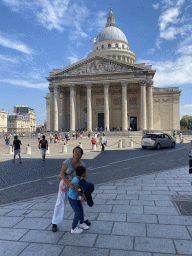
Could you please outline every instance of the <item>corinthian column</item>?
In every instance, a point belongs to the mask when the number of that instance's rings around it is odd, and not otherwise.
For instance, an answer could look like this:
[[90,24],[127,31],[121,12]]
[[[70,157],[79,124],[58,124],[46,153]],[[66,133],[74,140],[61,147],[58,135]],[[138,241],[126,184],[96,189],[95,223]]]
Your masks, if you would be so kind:
[[151,83],[148,83],[148,92],[147,96],[148,108],[148,130],[153,130],[153,94],[152,92],[153,88],[152,84],[153,86],[153,82],[149,82]]
[[128,126],[127,121],[127,82],[125,81],[121,81],[122,89],[122,129],[123,131],[127,131],[127,124]]
[[59,90],[57,86],[54,87],[54,91],[53,95],[54,93],[53,100],[54,109],[53,120],[53,125],[54,131],[58,131],[58,108],[59,104],[58,99],[59,91],[57,90]]
[[75,85],[71,84],[70,85],[70,131],[75,131]]
[[91,96],[91,88],[92,84],[90,83],[85,85],[87,86],[87,129],[88,131],[92,131],[92,111]]
[[65,89],[63,88],[61,96],[61,115],[62,113],[61,118],[61,128],[63,132],[65,129],[65,111],[66,113],[65,104],[65,100],[66,102],[65,95]]
[[146,84],[145,82],[141,82],[140,84],[141,90],[141,102],[140,106],[141,106],[140,112],[141,124],[141,130],[146,130]]
[[53,114],[54,110],[53,101],[53,87],[51,87],[49,88],[50,92],[50,131],[53,131],[54,130],[53,123]]
[[103,83],[104,85],[104,130],[110,131],[109,130],[109,82],[105,82]]

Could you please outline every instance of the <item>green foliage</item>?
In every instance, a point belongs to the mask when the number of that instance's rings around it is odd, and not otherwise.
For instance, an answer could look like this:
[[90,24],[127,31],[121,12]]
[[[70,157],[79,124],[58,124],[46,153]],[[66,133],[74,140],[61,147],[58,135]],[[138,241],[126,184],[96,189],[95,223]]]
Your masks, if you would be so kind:
[[192,116],[185,115],[185,117],[184,115],[180,121],[180,126],[181,130],[191,130],[192,128]]

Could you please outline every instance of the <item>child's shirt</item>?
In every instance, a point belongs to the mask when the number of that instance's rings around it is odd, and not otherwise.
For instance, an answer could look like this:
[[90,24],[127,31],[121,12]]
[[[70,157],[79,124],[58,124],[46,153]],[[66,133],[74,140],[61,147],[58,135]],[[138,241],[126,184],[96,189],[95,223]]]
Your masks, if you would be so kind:
[[[77,200],[78,192],[75,192],[77,191],[70,189],[72,188],[69,188],[68,195],[71,199],[76,200]],[[72,179],[71,183],[72,182],[74,186],[79,183],[80,179],[79,180],[76,176]]]

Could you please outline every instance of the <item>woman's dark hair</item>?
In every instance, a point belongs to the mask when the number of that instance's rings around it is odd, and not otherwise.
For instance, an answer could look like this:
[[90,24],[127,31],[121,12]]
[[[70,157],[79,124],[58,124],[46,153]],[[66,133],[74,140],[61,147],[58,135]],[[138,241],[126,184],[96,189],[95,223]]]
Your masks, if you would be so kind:
[[86,168],[82,166],[78,166],[76,169],[76,175],[79,176],[80,176],[86,172]]
[[80,146],[76,146],[73,150],[73,154],[75,150],[76,149],[80,149],[81,151],[81,158],[83,154],[83,150]]

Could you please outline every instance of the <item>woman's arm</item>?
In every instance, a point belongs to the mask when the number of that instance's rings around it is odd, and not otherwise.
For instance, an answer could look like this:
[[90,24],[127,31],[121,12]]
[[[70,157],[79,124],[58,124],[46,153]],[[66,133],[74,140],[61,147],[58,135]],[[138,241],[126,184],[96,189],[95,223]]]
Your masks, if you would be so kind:
[[74,187],[72,183],[68,181],[66,172],[67,168],[66,164],[64,163],[62,166],[60,174],[62,179],[66,182],[71,189],[74,189]]

